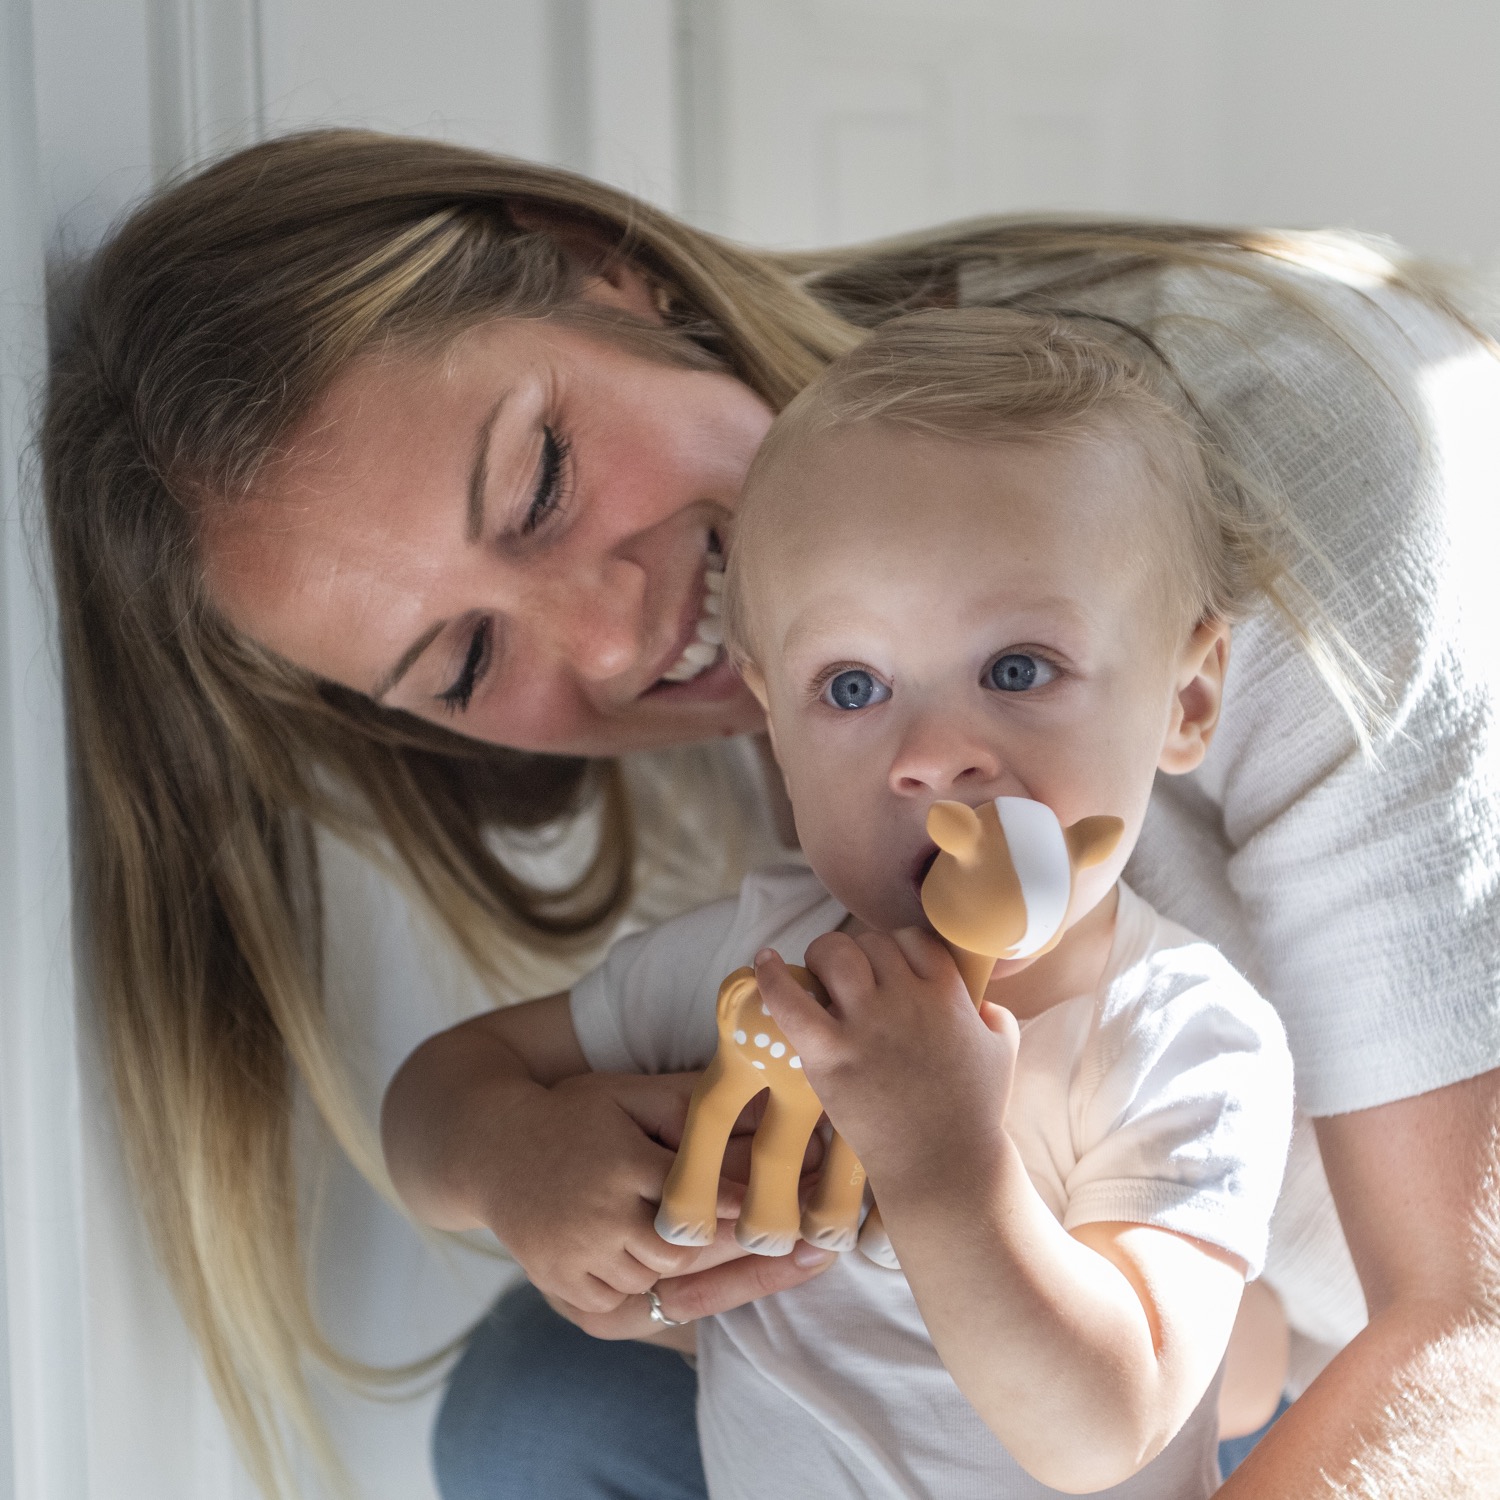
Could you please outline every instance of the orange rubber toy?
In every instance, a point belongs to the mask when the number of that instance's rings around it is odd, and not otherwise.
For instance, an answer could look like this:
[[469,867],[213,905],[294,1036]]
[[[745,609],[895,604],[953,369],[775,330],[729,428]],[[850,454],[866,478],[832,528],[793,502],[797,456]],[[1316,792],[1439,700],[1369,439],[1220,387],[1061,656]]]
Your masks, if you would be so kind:
[[[746,1103],[769,1089],[766,1111],[753,1139],[749,1183],[736,1228],[736,1241],[754,1254],[779,1255],[789,1253],[799,1236],[822,1248],[843,1251],[858,1245],[871,1259],[889,1266],[897,1264],[874,1208],[860,1229],[865,1173],[851,1150],[835,1131],[806,1211],[799,1206],[799,1179],[807,1145],[823,1111],[797,1056],[761,1001],[751,968],[741,968],[723,980],[717,999],[718,1049],[692,1095],[681,1147],[664,1189],[655,1229],[672,1244],[705,1245],[715,1237],[718,1178],[730,1132]],[[1124,830],[1118,817],[1088,817],[1064,829],[1047,806],[1028,799],[1001,797],[975,808],[940,800],[928,810],[927,831],[940,850],[923,883],[921,897],[926,916],[952,953],[971,997],[979,1004],[997,961],[1041,954],[1057,944],[1065,929],[1076,871],[1107,859]],[[792,977],[817,996],[820,987],[807,970],[791,966]]]

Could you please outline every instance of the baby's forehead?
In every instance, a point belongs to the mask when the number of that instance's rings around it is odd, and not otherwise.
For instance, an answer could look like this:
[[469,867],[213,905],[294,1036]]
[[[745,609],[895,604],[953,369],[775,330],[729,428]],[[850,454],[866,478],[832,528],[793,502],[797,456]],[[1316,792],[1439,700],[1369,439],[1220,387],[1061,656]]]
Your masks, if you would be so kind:
[[[799,436],[753,472],[734,560],[752,610],[754,595],[773,590],[776,616],[784,620],[818,594],[824,569],[839,576],[841,587],[878,591],[902,581],[908,573],[926,574],[932,591],[944,585],[917,564],[933,551],[943,551],[963,572],[1021,548],[1035,553],[1039,572],[1055,578],[1066,572],[1083,591],[1096,586],[1130,610],[1162,609],[1164,597],[1179,594],[1186,551],[1180,538],[1182,502],[1129,432],[1107,430],[1013,441],[963,440],[871,423]],[[1123,591],[1103,587],[1124,578],[1138,584]]]

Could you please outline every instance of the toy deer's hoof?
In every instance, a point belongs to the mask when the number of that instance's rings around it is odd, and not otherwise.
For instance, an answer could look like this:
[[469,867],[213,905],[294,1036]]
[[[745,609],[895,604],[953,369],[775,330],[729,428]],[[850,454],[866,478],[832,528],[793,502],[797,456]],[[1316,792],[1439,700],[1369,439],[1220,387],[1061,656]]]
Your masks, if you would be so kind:
[[747,1229],[742,1220],[736,1230],[735,1238],[742,1248],[753,1254],[768,1256],[781,1256],[790,1253],[797,1241],[798,1233],[773,1230],[754,1231]]
[[858,1238],[858,1249],[866,1258],[885,1269],[900,1270],[900,1265],[892,1244],[878,1215],[872,1212]]
[[681,1246],[697,1247],[706,1246],[714,1241],[717,1231],[717,1220],[707,1222],[687,1220],[680,1216],[671,1214],[664,1204],[659,1210],[654,1222],[655,1230],[661,1238],[669,1243]]
[[854,1248],[858,1237],[857,1230],[853,1225],[835,1224],[816,1227],[804,1225],[803,1238],[819,1248],[840,1253],[848,1252]]

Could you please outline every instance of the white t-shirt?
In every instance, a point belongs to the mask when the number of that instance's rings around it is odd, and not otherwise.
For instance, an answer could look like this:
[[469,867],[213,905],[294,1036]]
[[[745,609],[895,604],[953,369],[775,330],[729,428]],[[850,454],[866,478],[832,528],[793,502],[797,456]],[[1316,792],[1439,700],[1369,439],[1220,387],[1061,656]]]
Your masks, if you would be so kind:
[[[1261,1268],[1291,1128],[1291,1059],[1275,1013],[1215,949],[1165,920],[1122,885],[1114,943],[1101,986],[1024,1022],[1006,1124],[1038,1192],[1064,1226],[1119,1220],[1156,1225],[1209,1241],[1243,1258],[1254,1276]],[[710,1492],[715,1498],[815,1495],[821,1500],[941,1496],[948,1500],[1052,1495],[1014,1462],[960,1394],[937,1357],[904,1277],[850,1253],[814,1281],[699,1323],[699,1423]],[[739,895],[622,940],[571,992],[572,1020],[587,1060],[595,1070],[659,1072],[702,1068],[716,1049],[715,998],[720,979],[768,945],[796,963],[814,938],[838,926],[847,914],[804,867],[783,867],[748,875]],[[1211,1388],[1165,1453],[1109,1496],[1177,1500],[1207,1495],[1216,1487],[1216,1391]]]

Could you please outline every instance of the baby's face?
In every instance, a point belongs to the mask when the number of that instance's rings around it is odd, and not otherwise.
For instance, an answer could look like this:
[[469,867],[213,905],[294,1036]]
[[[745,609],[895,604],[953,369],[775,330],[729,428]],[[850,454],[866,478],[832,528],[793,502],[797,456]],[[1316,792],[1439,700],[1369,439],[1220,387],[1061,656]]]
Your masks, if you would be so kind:
[[938,798],[978,804],[1001,794],[1047,803],[1065,826],[1089,814],[1121,817],[1126,835],[1108,864],[1083,873],[1071,920],[1076,920],[1112,887],[1140,829],[1157,765],[1187,770],[1175,738],[1207,630],[1172,626],[1163,562],[1172,506],[1132,444],[1113,436],[1052,443],[957,443],[870,424],[816,439],[765,478],[776,486],[774,526],[763,528],[745,576],[758,670],[747,674],[763,696],[806,856],[826,885],[860,919],[880,929],[923,923],[918,890],[935,850],[925,831],[926,810]]

